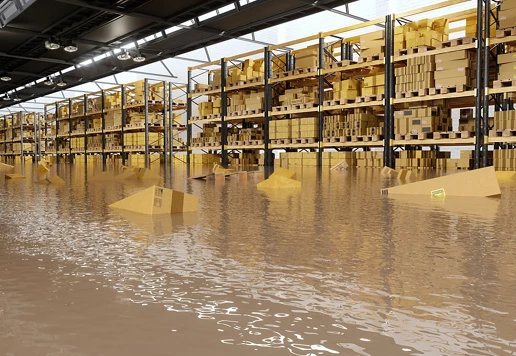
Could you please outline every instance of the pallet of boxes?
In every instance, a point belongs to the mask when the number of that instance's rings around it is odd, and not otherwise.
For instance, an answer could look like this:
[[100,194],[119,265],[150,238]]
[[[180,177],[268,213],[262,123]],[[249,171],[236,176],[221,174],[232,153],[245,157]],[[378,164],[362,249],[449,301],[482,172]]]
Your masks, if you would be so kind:
[[[504,50],[504,54],[497,54],[498,73],[497,78],[499,80],[494,81],[493,86],[495,88],[516,86],[516,45],[513,43],[506,43]],[[504,0],[500,6],[499,17],[498,16],[499,29],[496,33],[499,38],[516,35],[516,0]]]
[[[241,65],[232,67],[229,68],[229,74],[226,79],[226,85],[230,87],[236,87],[247,84],[252,83],[257,83],[259,84],[264,82],[264,59],[246,59]],[[220,85],[218,74],[212,83],[213,84]]]

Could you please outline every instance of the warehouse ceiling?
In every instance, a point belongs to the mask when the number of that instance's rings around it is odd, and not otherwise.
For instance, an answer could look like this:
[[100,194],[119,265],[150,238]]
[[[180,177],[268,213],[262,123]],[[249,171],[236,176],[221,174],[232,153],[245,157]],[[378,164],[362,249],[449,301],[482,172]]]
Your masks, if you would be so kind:
[[[161,0],[37,0],[0,30],[0,79],[0,97],[0,108],[53,93],[64,89],[57,83],[70,87],[129,70],[145,64],[172,57],[222,41],[235,38],[285,22],[349,3],[356,0],[319,0],[312,3],[305,0],[185,0],[178,1]],[[134,59],[138,50],[146,59],[144,63],[131,60],[121,60],[117,58],[125,47]],[[67,41],[73,42],[78,48],[74,53],[63,50]],[[61,45],[60,49],[50,50],[45,44],[49,39]]]

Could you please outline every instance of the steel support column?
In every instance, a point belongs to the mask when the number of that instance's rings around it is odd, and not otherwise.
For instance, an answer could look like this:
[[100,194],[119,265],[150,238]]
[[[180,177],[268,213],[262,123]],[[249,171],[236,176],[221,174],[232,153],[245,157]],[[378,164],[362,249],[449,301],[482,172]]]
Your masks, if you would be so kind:
[[265,47],[264,52],[264,142],[265,146],[264,155],[264,165],[267,171],[268,167],[273,167],[273,162],[272,151],[270,148],[270,119],[269,113],[272,109],[272,90],[269,81],[272,75],[272,66],[271,53],[268,47]]
[[149,99],[148,101],[149,96],[149,92],[148,79],[145,79],[144,82],[144,120],[145,142],[145,168],[150,168],[149,147],[149,124],[148,120],[149,116]]
[[322,111],[323,106],[324,102],[324,89],[325,85],[324,78],[322,71],[324,68],[325,59],[324,52],[324,37],[319,37],[319,57],[318,80],[318,126],[319,130],[318,135],[318,156],[317,165],[320,170],[322,168],[324,147],[323,142],[324,116],[324,111]]
[[221,103],[222,107],[221,114],[221,131],[222,135],[221,139],[222,161],[222,167],[227,168],[229,162],[227,148],[227,144],[228,128],[226,119],[227,111],[227,94],[225,91],[227,72],[227,64],[224,57],[221,60]]
[[484,20],[483,13],[483,8],[484,0],[477,0],[477,32],[478,36],[477,45],[476,61],[477,65],[476,72],[476,99],[475,112],[476,116],[475,121],[475,130],[476,142],[475,147],[474,168],[477,169],[482,167],[482,159],[481,159],[483,148],[484,139],[483,124],[484,96],[484,88],[483,65],[482,67],[483,59],[483,51],[484,47],[483,34],[483,24]]
[[395,168],[394,160],[394,156],[392,144],[394,136],[394,109],[392,104],[392,100],[394,96],[394,85],[395,87],[394,78],[394,66],[392,62],[392,59],[394,47],[394,22],[391,15],[386,16],[385,37],[385,90],[384,133],[384,166]]
[[[163,80],[163,98],[162,96],[163,104],[163,125],[164,129],[163,134],[163,153],[164,157],[165,172],[167,171],[169,162],[168,161],[168,151],[168,128],[169,122],[167,119],[168,112],[167,99],[167,82]],[[170,107],[173,104],[169,103]],[[159,139],[158,142],[159,144]]]
[[122,85],[121,90],[121,103],[122,113],[121,134],[121,146],[122,144],[121,151],[122,165],[126,165],[126,161],[125,144],[126,143],[125,136],[125,129],[127,122],[127,112],[125,108],[126,104],[126,90],[125,85]]
[[188,71],[187,86],[186,90],[187,94],[187,166],[190,167],[191,161],[191,155],[192,149],[191,145],[192,133],[192,126],[191,122],[192,110],[192,100],[190,96],[191,94],[192,78],[192,74],[190,68]]
[[488,167],[489,149],[488,145],[489,129],[489,93],[488,88],[489,84],[490,50],[488,40],[490,37],[490,29],[491,11],[490,0],[484,0],[484,36],[477,36],[483,39],[484,60],[483,73],[484,100],[483,107],[483,148],[482,163],[483,167]]

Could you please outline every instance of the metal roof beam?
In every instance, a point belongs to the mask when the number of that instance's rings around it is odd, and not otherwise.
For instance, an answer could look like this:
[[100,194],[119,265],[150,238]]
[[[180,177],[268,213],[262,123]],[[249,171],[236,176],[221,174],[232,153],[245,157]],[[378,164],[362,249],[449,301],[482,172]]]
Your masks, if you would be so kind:
[[4,57],[20,59],[32,61],[37,61],[51,63],[74,66],[77,64],[70,62],[66,61],[57,59],[46,58],[40,57],[39,58],[23,56],[13,55],[8,54],[4,52],[0,52],[0,57]]

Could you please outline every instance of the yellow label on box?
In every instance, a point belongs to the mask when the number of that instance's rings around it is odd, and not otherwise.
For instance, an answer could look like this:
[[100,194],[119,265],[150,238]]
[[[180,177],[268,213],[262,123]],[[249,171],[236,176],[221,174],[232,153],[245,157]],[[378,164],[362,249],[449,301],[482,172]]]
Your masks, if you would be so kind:
[[444,198],[446,196],[445,189],[443,188],[441,189],[435,190],[431,192],[431,197],[434,198]]

